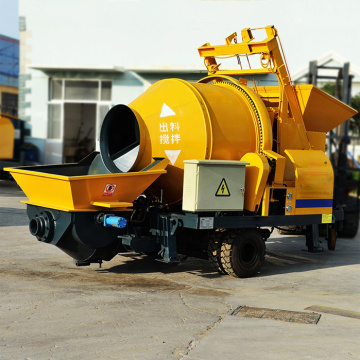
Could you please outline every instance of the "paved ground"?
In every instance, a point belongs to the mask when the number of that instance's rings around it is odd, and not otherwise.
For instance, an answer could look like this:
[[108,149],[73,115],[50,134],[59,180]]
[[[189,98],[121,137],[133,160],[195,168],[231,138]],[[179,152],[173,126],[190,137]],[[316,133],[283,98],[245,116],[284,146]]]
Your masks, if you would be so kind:
[[100,269],[95,265],[84,268],[76,268],[69,257],[53,246],[37,242],[28,230],[25,206],[19,202],[24,196],[14,183],[0,181],[0,360],[128,359],[132,360],[155,359],[217,359],[360,359],[360,319],[323,313],[317,325],[241,317],[231,314],[239,305],[306,312],[308,306],[319,305],[360,313],[360,287],[359,272],[360,236],[352,240],[338,239],[336,252],[305,253],[305,238],[273,235],[267,243],[266,263],[258,277],[249,279],[237,279],[213,273],[206,261],[190,259],[175,267],[155,262],[150,258],[134,255],[118,256]]

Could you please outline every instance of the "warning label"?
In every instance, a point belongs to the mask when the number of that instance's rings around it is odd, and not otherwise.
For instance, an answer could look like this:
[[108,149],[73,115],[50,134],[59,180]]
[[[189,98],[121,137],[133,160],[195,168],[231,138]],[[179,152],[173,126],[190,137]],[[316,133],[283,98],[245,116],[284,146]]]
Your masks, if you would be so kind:
[[215,194],[215,196],[230,196],[230,192],[227,184],[225,178],[223,178]]
[[105,196],[111,196],[113,195],[117,185],[115,184],[107,184],[105,187],[104,191],[102,195]]

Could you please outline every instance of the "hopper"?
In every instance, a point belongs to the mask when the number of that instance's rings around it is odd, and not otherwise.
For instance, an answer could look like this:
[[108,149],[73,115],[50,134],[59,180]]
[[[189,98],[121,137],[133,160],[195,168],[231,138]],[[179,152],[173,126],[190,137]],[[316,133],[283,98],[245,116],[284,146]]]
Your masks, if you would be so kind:
[[328,132],[336,127],[357,113],[357,111],[316,87],[312,85],[299,85],[295,87],[297,93],[305,125],[307,131],[318,132]]
[[5,169],[9,171],[28,198],[27,204],[45,207],[69,212],[84,211],[98,211],[102,208],[115,209],[123,209],[132,206],[132,202],[160,176],[166,172],[165,168],[168,164],[168,160],[156,160],[156,166],[148,167],[150,169],[138,172],[118,173],[101,173],[90,175],[91,171],[91,164],[95,157],[100,155],[95,152],[77,164],[71,164],[36,166],[31,166]]

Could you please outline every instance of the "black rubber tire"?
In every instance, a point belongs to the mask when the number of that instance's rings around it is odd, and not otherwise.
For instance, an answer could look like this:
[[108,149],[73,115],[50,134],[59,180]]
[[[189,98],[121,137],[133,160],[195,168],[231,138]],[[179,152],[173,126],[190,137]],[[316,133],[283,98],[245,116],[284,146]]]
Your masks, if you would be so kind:
[[221,274],[227,274],[224,269],[221,262],[221,246],[225,231],[221,229],[219,229],[211,232],[209,240],[207,254],[208,252],[208,258],[209,262],[213,269]]
[[257,231],[249,231],[238,233],[229,231],[223,239],[221,247],[221,263],[226,273],[234,277],[245,278],[252,277],[258,274],[265,260],[265,242],[262,236]]
[[343,226],[341,231],[339,231],[339,237],[350,238],[354,238],[357,234],[359,226],[359,213],[346,213],[346,211],[344,215],[345,219],[343,222]]
[[357,205],[357,200],[355,197],[351,196],[347,196],[345,202],[346,205],[344,213],[344,219],[342,228],[338,233],[339,237],[350,238],[354,238],[357,234],[359,226],[359,210]]
[[328,250],[333,251],[335,250],[336,246],[336,231],[335,227],[330,227],[328,231],[328,235],[327,240]]

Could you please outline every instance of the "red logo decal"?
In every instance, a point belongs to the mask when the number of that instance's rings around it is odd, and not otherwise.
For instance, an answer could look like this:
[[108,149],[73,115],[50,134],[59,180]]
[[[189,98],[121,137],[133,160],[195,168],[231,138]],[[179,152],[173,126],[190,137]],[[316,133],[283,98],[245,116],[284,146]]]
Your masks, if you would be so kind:
[[115,184],[107,184],[105,187],[103,194],[103,196],[111,196],[113,195],[117,185]]

